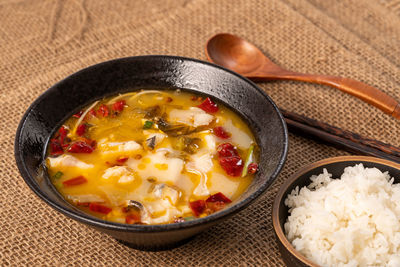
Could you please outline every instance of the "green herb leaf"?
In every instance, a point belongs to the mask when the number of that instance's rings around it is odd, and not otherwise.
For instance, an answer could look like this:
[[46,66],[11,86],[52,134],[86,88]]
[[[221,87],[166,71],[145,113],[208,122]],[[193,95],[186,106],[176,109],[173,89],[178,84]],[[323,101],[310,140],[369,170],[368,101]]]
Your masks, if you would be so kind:
[[172,147],[177,150],[181,151],[185,151],[187,153],[192,154],[196,153],[199,148],[201,143],[201,139],[196,137],[197,138],[193,138],[185,136],[181,136],[177,137],[175,142],[173,142]]
[[162,112],[161,108],[157,104],[157,106],[150,107],[146,109],[145,110],[145,118],[148,119],[154,119],[156,117],[160,116]]
[[53,176],[53,178],[58,179],[60,179],[63,175],[64,174],[60,171],[57,171]]
[[154,123],[151,121],[145,121],[144,126],[143,124],[143,129],[150,129],[153,125]]
[[190,221],[196,219],[196,217],[192,216],[188,216],[190,217],[185,217],[184,220],[186,221]]
[[248,173],[248,168],[249,164],[253,161],[253,154],[255,145],[253,143],[248,150],[246,158],[243,169],[241,177],[245,177]]
[[201,127],[196,128],[189,126],[181,124],[171,124],[166,121],[162,118],[160,118],[157,120],[157,124],[158,128],[159,129],[170,136],[177,137],[177,136],[186,135],[194,132],[199,129],[201,129]]

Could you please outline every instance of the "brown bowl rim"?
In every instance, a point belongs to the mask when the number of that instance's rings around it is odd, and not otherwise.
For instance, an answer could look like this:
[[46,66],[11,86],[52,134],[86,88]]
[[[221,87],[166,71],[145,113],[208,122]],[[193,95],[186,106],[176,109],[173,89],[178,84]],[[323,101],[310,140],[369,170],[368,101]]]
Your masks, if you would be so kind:
[[296,179],[305,173],[311,170],[321,166],[333,163],[349,161],[360,161],[376,163],[384,164],[389,166],[400,170],[400,164],[389,160],[374,157],[366,156],[340,156],[328,158],[311,163],[301,167],[292,175],[285,181],[279,189],[274,200],[272,210],[272,216],[273,228],[275,232],[276,236],[285,248],[295,257],[300,261],[309,266],[316,267],[321,266],[311,261],[295,249],[287,239],[279,222],[279,205],[283,198],[283,194],[292,183],[296,181]]

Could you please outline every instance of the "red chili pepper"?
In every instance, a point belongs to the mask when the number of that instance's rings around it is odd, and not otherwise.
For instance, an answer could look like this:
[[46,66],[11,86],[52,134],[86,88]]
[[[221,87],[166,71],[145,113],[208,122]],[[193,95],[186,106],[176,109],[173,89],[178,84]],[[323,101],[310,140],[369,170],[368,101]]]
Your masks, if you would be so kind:
[[84,142],[90,146],[94,149],[96,147],[96,143],[98,143],[94,140],[83,137],[80,137],[79,140],[83,142]]
[[103,117],[107,117],[109,115],[109,111],[108,107],[104,104],[102,104],[97,111],[97,114],[101,115]]
[[203,200],[199,200],[191,202],[190,201],[189,205],[193,212],[195,216],[198,216],[203,213],[206,207],[206,202]]
[[61,145],[64,150],[66,148],[69,147],[70,144],[68,143]]
[[257,172],[258,170],[258,164],[256,163],[250,163],[248,166],[248,172],[249,174],[253,174]]
[[59,140],[61,145],[64,144],[65,141],[68,133],[68,130],[63,126],[61,126],[59,130]]
[[219,126],[214,128],[213,129],[213,134],[222,139],[227,139],[231,137],[231,134],[226,131],[223,127]]
[[206,212],[210,214],[217,211],[222,210],[226,205],[227,204],[221,201],[216,201],[218,202],[207,202],[207,207]]
[[56,137],[50,140],[50,154],[53,155],[60,155],[64,153],[64,152],[63,148],[67,147],[66,141],[68,141],[68,136],[67,138],[68,130],[68,129],[63,126],[61,126],[56,135]]
[[73,143],[72,143],[70,147],[69,147],[67,151],[71,153],[92,153],[94,149],[94,148],[85,142],[81,141],[77,141]]
[[126,101],[124,100],[120,100],[122,101],[118,101],[113,104],[112,109],[117,112],[121,112],[124,108],[126,104]]
[[228,175],[236,177],[236,176],[240,176],[244,166],[243,162],[236,149],[232,144],[228,143],[223,143],[218,146],[217,149],[219,156],[219,162],[221,166],[225,171]]
[[80,111],[73,115],[74,116],[72,117],[79,118],[82,116],[83,112],[83,110]]
[[228,143],[222,143],[224,144],[220,144],[217,148],[217,151],[220,158],[227,157],[238,156],[238,153],[236,149],[232,144]]
[[96,203],[92,202],[91,204],[90,202],[89,208],[91,211],[104,214],[107,214],[112,211],[112,209],[106,206]]
[[62,146],[59,141],[58,139],[51,139],[50,142],[50,154],[54,156],[63,154],[64,152]]
[[77,135],[81,136],[85,134],[87,128],[87,124],[83,123],[85,124],[81,124],[78,126],[76,131]]
[[220,158],[219,161],[219,162],[221,166],[225,171],[228,175],[235,177],[240,176],[242,172],[244,164],[243,163],[242,159],[238,156],[235,156],[231,157]]
[[216,113],[219,109],[216,103],[215,103],[208,97],[207,97],[204,102],[201,103],[198,107],[209,113]]
[[130,214],[125,217],[125,222],[128,224],[132,224],[139,223],[141,222],[141,218],[139,214],[135,213],[131,214]]
[[209,202],[218,202],[231,203],[232,201],[222,193],[220,192],[218,193],[217,193],[213,195],[212,195],[208,198],[206,200],[207,204]]
[[63,182],[62,182],[65,187],[74,186],[86,183],[87,181],[87,179],[83,176],[79,176],[65,181]]
[[116,160],[118,163],[123,163],[127,161],[128,159],[128,157],[121,157]]
[[92,109],[87,113],[94,117],[98,116],[97,115],[96,111],[93,109]]

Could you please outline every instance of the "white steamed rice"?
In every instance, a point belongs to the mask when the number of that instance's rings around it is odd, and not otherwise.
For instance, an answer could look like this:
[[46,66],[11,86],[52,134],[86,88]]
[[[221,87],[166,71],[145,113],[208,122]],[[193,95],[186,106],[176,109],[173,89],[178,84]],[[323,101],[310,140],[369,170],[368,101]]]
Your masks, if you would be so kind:
[[325,168],[322,174],[310,178],[312,182],[308,187],[298,188],[292,191],[285,201],[285,205],[289,207],[290,216],[284,226],[286,235],[289,240],[296,249],[313,262],[323,266],[400,266],[400,184],[393,184],[393,180],[387,172],[383,173],[378,168],[366,168],[361,164],[351,167],[346,167],[340,179],[332,179],[330,175]]

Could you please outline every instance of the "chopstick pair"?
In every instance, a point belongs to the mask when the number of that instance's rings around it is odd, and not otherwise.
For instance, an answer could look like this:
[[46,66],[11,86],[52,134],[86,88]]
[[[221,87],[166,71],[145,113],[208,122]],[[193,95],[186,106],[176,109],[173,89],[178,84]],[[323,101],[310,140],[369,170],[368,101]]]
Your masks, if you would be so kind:
[[366,138],[357,134],[307,117],[291,112],[280,109],[291,132],[302,135],[308,138],[312,138],[323,143],[328,143],[336,147],[352,153],[377,157],[400,163],[400,148],[372,139]]

